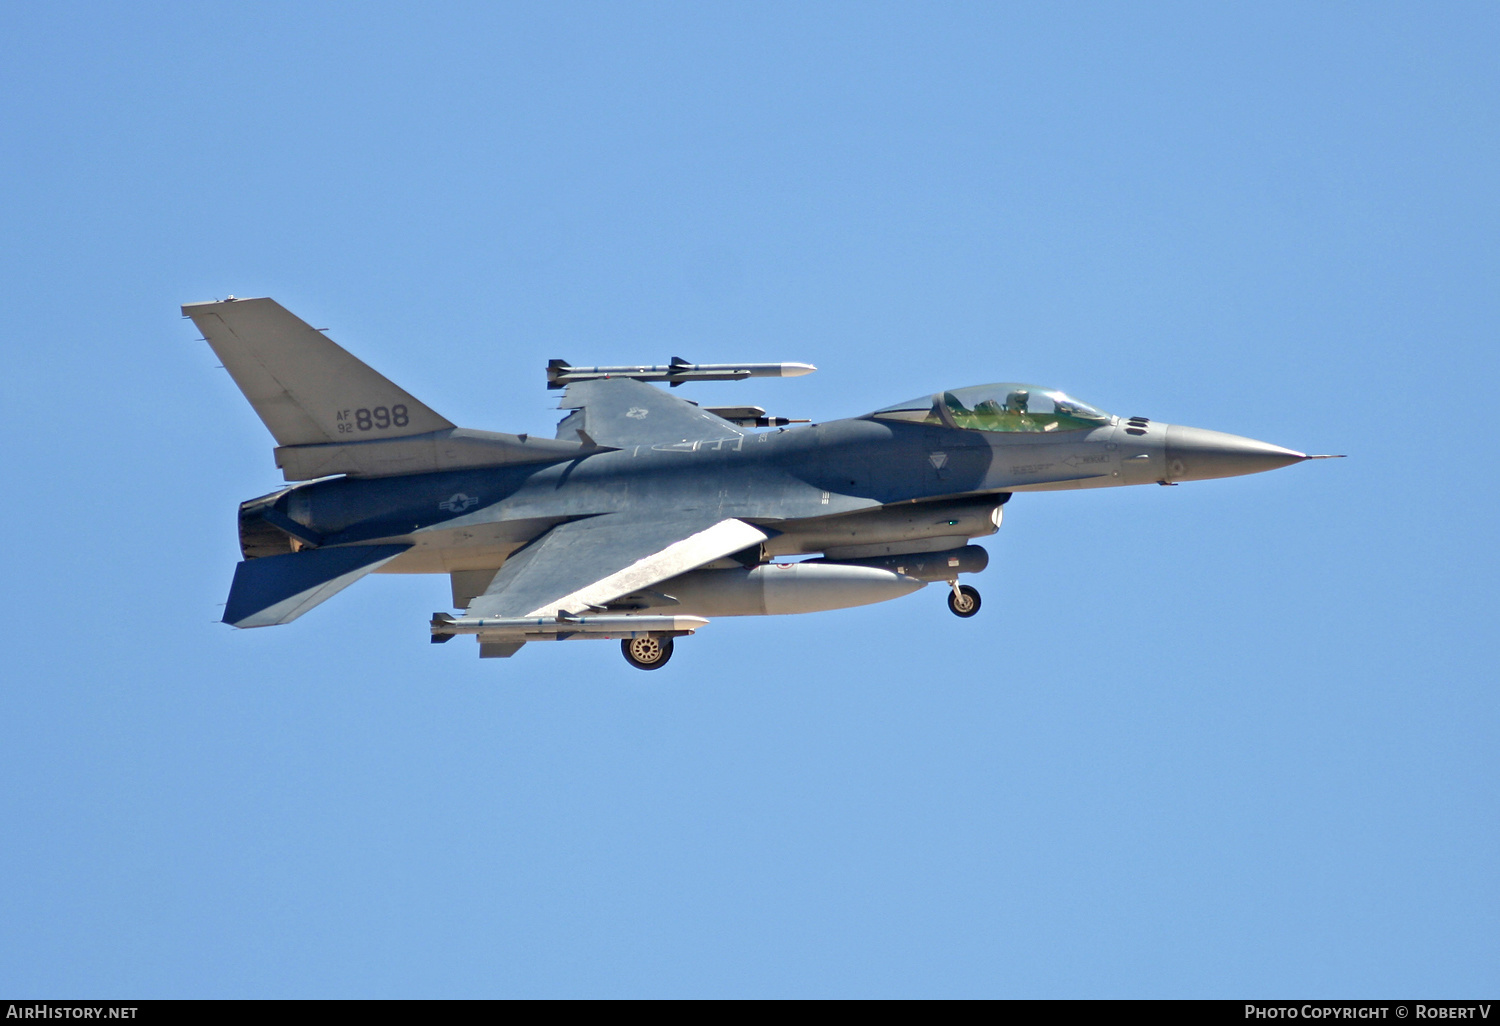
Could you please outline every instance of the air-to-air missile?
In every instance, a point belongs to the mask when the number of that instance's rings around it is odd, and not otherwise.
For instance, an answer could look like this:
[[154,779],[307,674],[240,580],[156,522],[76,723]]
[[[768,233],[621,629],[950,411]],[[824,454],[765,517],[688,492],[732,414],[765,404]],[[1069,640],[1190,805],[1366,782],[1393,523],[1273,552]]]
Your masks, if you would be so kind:
[[707,619],[694,616],[570,616],[562,614],[549,618],[454,617],[445,613],[436,613],[429,628],[435,642],[441,643],[461,634],[487,635],[498,638],[511,635],[517,640],[557,639],[574,635],[583,635],[613,640],[646,636],[679,635],[689,634],[708,623]]
[[630,664],[650,670],[666,664],[676,638],[690,635],[716,617],[816,612],[891,600],[942,582],[953,614],[970,618],[980,607],[979,593],[958,578],[985,570],[989,555],[972,541],[1001,527],[1003,507],[1017,493],[1190,481],[1248,474],[1321,458],[1236,435],[1109,414],[1054,389],[1002,383],[930,393],[853,418],[817,424],[770,416],[759,406],[701,407],[649,384],[798,376],[816,369],[805,363],[690,364],[575,367],[557,359],[547,366],[547,387],[566,389],[558,406],[567,412],[551,438],[459,428],[268,298],[184,306],[276,440],[275,458],[290,486],[240,504],[241,550],[223,621],[243,628],[289,622],[370,572],[447,574],[457,615],[437,612],[428,631],[434,643],[471,633],[484,657],[509,657],[530,640],[618,639]]
[[634,365],[575,367],[560,359],[550,360],[547,369],[548,389],[559,389],[573,383],[614,378],[624,378],[641,381],[665,381],[672,387],[689,382],[720,381],[736,381],[754,377],[782,378],[804,376],[818,369],[811,364],[790,362],[781,363],[693,364],[680,357],[673,357],[668,365]]

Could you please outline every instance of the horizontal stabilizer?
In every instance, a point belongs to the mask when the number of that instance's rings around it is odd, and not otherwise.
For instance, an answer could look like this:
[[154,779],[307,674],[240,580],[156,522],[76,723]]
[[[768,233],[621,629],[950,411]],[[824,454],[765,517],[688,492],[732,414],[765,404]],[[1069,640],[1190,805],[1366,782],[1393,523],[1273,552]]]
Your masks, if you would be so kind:
[[241,628],[267,626],[289,622],[412,547],[406,543],[322,548],[243,561],[238,563],[222,622]]

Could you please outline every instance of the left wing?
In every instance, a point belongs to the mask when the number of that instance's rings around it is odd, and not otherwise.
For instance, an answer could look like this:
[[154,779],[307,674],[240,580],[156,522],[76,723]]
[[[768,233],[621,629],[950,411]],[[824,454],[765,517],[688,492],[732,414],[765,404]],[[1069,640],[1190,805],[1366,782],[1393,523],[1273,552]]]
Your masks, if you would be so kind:
[[556,436],[559,440],[593,442],[603,446],[623,447],[741,437],[747,432],[733,424],[686,401],[646,383],[625,378],[611,378],[569,384],[559,407],[575,411],[559,423]]
[[683,511],[650,517],[628,514],[607,514],[558,525],[507,561],[484,594],[471,602],[467,617],[541,617],[585,613],[608,602],[762,542],[770,536],[766,532],[743,521],[708,512]]

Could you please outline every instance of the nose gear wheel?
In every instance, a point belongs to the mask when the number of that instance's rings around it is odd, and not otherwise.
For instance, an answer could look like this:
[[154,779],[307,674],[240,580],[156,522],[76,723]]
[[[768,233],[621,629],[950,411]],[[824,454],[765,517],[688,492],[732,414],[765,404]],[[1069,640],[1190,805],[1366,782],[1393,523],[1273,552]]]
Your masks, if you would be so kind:
[[964,618],[972,617],[978,612],[981,606],[981,600],[978,590],[968,585],[955,585],[948,598],[948,606],[955,615]]

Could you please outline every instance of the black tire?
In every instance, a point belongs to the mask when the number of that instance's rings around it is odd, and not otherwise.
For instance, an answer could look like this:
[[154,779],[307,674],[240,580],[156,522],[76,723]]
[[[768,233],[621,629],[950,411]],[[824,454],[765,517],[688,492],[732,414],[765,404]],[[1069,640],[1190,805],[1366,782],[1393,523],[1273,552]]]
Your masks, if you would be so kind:
[[981,600],[979,592],[971,586],[962,585],[957,588],[957,593],[950,591],[948,598],[948,606],[954,615],[964,618],[972,617],[981,609]]
[[642,637],[622,640],[621,645],[622,652],[627,662],[638,669],[647,670],[659,669],[669,661],[673,652],[673,638],[660,638]]

